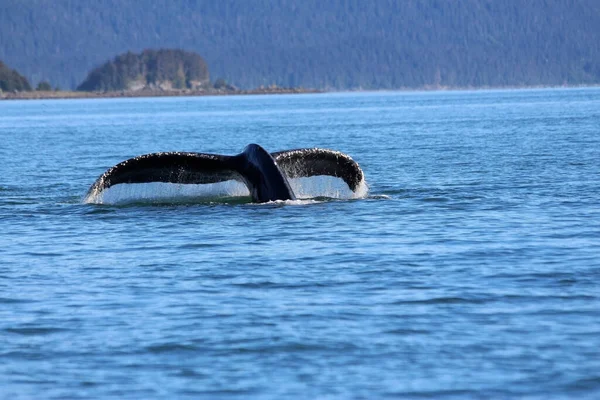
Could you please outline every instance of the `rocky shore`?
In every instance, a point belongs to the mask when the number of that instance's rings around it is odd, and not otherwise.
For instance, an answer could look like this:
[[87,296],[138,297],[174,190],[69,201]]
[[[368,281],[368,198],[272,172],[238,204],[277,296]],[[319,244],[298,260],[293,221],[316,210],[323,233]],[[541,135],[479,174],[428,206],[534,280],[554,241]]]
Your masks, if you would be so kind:
[[261,87],[250,90],[239,90],[211,89],[193,90],[189,89],[175,90],[146,90],[124,91],[91,92],[81,91],[31,91],[9,92],[0,92],[0,100],[24,100],[47,99],[74,99],[99,98],[161,97],[196,96],[248,95],[290,94],[313,93],[320,93],[321,91],[315,89],[297,88],[287,88],[275,86]]

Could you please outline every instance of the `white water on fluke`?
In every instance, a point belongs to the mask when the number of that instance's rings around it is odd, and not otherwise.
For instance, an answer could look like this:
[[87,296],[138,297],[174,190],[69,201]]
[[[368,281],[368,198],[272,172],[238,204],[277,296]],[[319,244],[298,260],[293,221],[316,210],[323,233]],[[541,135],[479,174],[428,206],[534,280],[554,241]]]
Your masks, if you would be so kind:
[[[83,201],[90,204],[100,204],[111,205],[134,203],[138,204],[145,203],[183,203],[230,202],[237,203],[241,200],[250,201],[250,193],[245,184],[234,180],[208,184],[185,184],[154,182],[150,183],[120,184],[110,187],[99,192],[95,192],[86,196]],[[292,178],[288,180],[297,199],[325,198],[343,200],[365,198],[368,193],[368,188],[364,180],[359,183],[356,191],[352,191],[342,179],[330,176],[316,176],[314,177]]]

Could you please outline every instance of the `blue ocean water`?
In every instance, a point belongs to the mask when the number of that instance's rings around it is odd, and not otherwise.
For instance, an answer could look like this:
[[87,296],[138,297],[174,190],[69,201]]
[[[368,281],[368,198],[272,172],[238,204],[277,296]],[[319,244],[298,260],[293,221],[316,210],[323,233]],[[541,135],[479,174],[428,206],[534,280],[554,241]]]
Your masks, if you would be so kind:
[[[600,88],[581,89],[334,94],[220,97],[31,101],[0,101],[0,398],[164,398],[255,399],[494,398],[600,398]],[[199,201],[87,205],[82,200],[92,182],[110,166],[136,155],[160,151],[193,151],[236,155],[247,143],[259,143],[270,151],[304,147],[325,147],[348,153],[363,167],[370,190],[366,198],[258,204],[243,202]]]

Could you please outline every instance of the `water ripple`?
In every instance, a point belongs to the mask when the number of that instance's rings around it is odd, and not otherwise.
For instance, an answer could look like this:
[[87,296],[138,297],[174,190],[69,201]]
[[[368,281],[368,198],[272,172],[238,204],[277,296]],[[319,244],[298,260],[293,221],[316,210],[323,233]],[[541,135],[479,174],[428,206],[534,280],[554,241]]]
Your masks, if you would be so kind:
[[[268,97],[85,100],[52,102],[54,117],[48,118],[49,101],[22,103],[3,117],[20,123],[1,125],[2,147],[9,160],[1,164],[0,199],[0,398],[302,398],[363,399],[393,397],[418,398],[599,398],[600,338],[598,163],[600,156],[600,89],[565,90],[342,94]],[[368,198],[355,200],[320,199],[255,205],[246,199],[93,205],[80,202],[90,184],[109,166],[134,155],[167,150],[197,151],[230,154],[255,141],[273,150],[316,145],[345,151],[361,164],[371,188]]]

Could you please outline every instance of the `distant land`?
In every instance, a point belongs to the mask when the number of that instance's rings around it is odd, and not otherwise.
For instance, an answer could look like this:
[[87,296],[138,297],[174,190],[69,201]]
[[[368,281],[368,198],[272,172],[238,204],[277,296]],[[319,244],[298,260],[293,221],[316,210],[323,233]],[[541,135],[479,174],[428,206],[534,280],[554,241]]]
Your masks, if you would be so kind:
[[0,62],[0,91],[10,92],[17,91],[30,91],[31,87],[29,81],[17,71],[10,68],[1,61]]
[[145,49],[174,48],[200,53],[215,78],[221,78],[242,90],[261,86],[304,87],[329,90],[433,88],[458,88],[581,85],[600,84],[600,0],[378,0],[374,1],[352,0],[155,0],[148,2],[133,0],[99,0],[82,2],[77,0],[0,0],[0,59],[25,76],[33,86],[44,80],[63,89],[74,89],[84,81],[90,71],[118,55],[130,51],[138,55]]
[[241,90],[229,84],[222,78],[217,79],[214,83],[210,81],[207,65],[200,55],[176,49],[162,49],[156,50],[148,49],[138,54],[129,52],[119,55],[91,71],[83,82],[77,87],[77,91],[53,89],[47,81],[39,82],[34,92],[26,78],[0,61],[0,99],[59,99],[82,98],[181,96],[226,95],[304,93],[312,93],[318,90],[299,88],[285,88],[273,85],[267,87],[263,86],[249,90]]
[[144,90],[201,89],[210,87],[209,71],[204,59],[198,54],[175,49],[165,49],[153,50],[149,49],[137,54],[127,52],[116,57],[90,72],[85,80],[77,87],[77,91],[104,91],[127,90],[133,91]]

